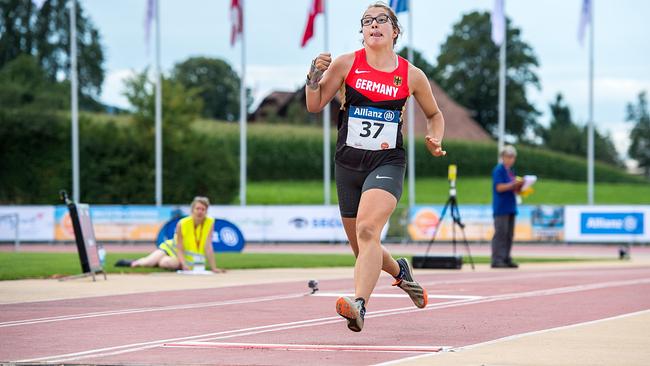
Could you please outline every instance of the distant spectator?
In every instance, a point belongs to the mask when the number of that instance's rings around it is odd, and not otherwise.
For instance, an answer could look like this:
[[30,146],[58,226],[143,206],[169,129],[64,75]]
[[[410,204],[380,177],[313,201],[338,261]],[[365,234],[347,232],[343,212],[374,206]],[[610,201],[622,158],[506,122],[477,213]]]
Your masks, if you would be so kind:
[[196,196],[191,205],[191,215],[180,220],[177,225],[174,238],[164,242],[154,251],[147,256],[133,261],[121,259],[114,265],[118,267],[158,267],[173,270],[187,270],[205,267],[206,257],[212,271],[216,273],[226,272],[216,266],[212,242],[215,219],[207,215],[209,204],[209,198]]
[[501,152],[501,163],[497,164],[492,172],[493,186],[493,206],[494,228],[495,230],[491,245],[492,254],[491,259],[491,268],[518,268],[518,264],[512,261],[511,254],[515,224],[515,217],[517,213],[517,206],[515,194],[522,188],[523,181],[517,181],[513,168],[517,154],[516,149],[510,145],[506,145]]

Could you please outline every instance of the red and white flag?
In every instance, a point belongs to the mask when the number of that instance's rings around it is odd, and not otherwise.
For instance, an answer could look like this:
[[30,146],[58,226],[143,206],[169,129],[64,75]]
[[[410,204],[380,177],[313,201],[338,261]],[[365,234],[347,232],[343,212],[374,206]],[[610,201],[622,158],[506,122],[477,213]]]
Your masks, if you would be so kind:
[[243,0],[232,0],[230,8],[231,24],[231,46],[234,46],[238,37],[243,33],[243,15],[242,4]]
[[324,13],[323,2],[325,0],[313,0],[311,8],[310,8],[301,44],[301,47],[304,47],[307,43],[314,35],[314,25],[316,16],[321,13]]

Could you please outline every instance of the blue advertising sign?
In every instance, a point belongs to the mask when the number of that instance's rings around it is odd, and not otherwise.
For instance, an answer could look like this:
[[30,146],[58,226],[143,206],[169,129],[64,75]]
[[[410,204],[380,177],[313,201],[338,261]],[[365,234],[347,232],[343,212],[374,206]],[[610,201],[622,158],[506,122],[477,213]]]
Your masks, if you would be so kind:
[[593,212],[582,212],[580,218],[580,230],[581,234],[615,234],[642,235],[644,232],[644,213],[636,212],[609,212],[605,213]]
[[241,252],[245,244],[245,241],[242,233],[238,227],[229,221],[221,219],[216,219],[214,224],[213,247],[215,252]]
[[[215,252],[241,252],[245,244],[245,241],[242,233],[238,227],[229,221],[221,219],[215,219],[213,236],[212,241],[213,248]],[[178,221],[183,217],[178,216],[173,218],[163,225],[158,235],[156,243],[158,247],[165,241],[173,238]]]

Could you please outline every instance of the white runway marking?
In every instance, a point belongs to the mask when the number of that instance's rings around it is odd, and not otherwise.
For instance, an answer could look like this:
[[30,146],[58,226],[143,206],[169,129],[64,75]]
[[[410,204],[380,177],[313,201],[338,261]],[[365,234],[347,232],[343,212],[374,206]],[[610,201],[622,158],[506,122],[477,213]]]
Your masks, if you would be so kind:
[[[110,311],[85,313],[48,317],[27,319],[3,322],[0,322],[0,328],[64,321],[91,318],[131,314],[153,312],[182,310],[233,305],[254,303],[304,297],[307,293],[293,294],[280,295],[215,302],[165,306],[142,308],[134,308]],[[429,294],[429,299],[470,299],[472,300],[484,298],[483,296],[443,295]],[[355,296],[353,294],[349,294],[325,292],[318,292],[309,296],[326,297]],[[407,294],[373,294],[372,298],[408,298]]]
[[[344,322],[339,316],[333,317],[319,318],[293,322],[288,322],[221,332],[211,333],[193,336],[151,341],[70,353],[23,360],[12,362],[39,362],[58,363],[91,358],[105,357],[159,347],[166,343],[189,341],[203,342],[272,332]],[[477,300],[459,300],[433,304],[423,309],[409,307],[389,309],[367,313],[366,319],[417,312],[423,312],[455,307],[508,300],[580,292],[608,288],[646,284],[650,283],[650,278],[613,281],[522,292],[490,296]]]
[[[446,295],[428,294],[428,299],[461,299],[476,300],[484,298],[484,296],[457,295]],[[345,293],[323,292],[317,292],[311,296],[324,297],[341,297],[343,296],[352,297],[356,296],[352,293]],[[404,293],[398,294],[372,293],[371,297],[372,299],[377,298],[408,298],[408,295]]]
[[168,311],[214,307],[272,301],[304,297],[307,293],[296,294],[289,294],[261,297],[232,300],[215,302],[189,304],[142,308],[135,308],[111,311],[85,313],[51,317],[38,318],[4,322],[0,322],[0,328],[43,323],[71,320],[109,316],[151,312]]
[[[574,278],[579,277],[583,277],[602,274],[602,270],[578,270],[570,271],[548,272],[532,272],[528,273],[524,272],[502,272],[497,275],[495,271],[489,276],[478,278],[469,278],[442,280],[426,281],[419,281],[420,284],[426,288],[432,288],[443,285],[451,285],[468,283],[470,284],[496,282],[504,281],[509,282],[520,280],[542,278],[562,278],[569,277]],[[393,287],[392,285],[382,285],[376,287],[375,290],[389,289]]]
[[[37,318],[3,322],[0,322],[0,328],[43,323],[99,317],[127,314],[200,308],[259,302],[279,300],[289,298],[298,298],[306,295],[293,293],[282,295],[242,299],[227,301],[154,307],[144,308],[136,308],[99,312],[84,313],[50,317]],[[509,274],[501,276],[497,276],[485,278],[465,279],[441,281],[423,282],[424,287],[434,287],[438,285],[442,285],[466,283],[477,283],[499,281],[512,281],[518,279],[530,279],[537,278],[556,277],[589,275],[601,272],[589,271],[562,271],[564,272],[545,273]],[[455,295],[429,295],[429,298],[450,299],[476,299],[485,298],[480,296],[452,297]],[[403,297],[408,295],[402,294],[373,294],[373,297]],[[314,296],[344,296],[340,294],[330,295],[334,293],[323,293],[317,292]],[[375,290],[384,289],[390,289],[394,286],[389,285],[385,286],[377,286]],[[352,296],[347,293],[346,296]]]
[[431,353],[438,352],[451,347],[443,346],[387,346],[365,345],[330,345],[308,344],[271,344],[249,343],[206,342],[181,342],[177,343],[166,343],[161,347],[178,348],[216,348],[239,349],[258,349],[296,351],[345,351],[368,352],[389,352],[412,353]]

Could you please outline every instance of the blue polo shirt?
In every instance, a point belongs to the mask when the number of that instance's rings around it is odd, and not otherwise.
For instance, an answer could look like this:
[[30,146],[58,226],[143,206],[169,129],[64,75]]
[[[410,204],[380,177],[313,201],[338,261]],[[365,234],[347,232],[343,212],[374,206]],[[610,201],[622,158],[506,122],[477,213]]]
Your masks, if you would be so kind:
[[517,214],[516,200],[514,191],[510,190],[503,192],[497,192],[496,188],[497,184],[514,182],[516,178],[513,169],[507,169],[504,165],[500,163],[492,170],[492,178],[493,182],[492,186],[493,196],[493,200],[492,204],[493,208],[493,216],[502,215]]

